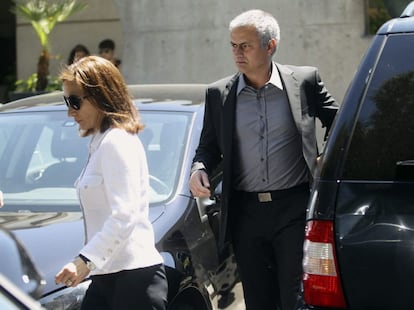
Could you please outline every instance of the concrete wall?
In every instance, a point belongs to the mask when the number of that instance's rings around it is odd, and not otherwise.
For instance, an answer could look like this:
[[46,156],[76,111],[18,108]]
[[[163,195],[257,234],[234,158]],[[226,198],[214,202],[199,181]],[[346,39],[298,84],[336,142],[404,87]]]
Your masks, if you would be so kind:
[[[365,9],[363,0],[279,0],[275,1],[263,0],[231,0],[227,1],[215,0],[90,0],[88,9],[77,14],[68,21],[57,25],[51,37],[52,51],[63,56],[63,60],[53,60],[51,67],[52,74],[57,71],[61,62],[65,62],[70,49],[77,43],[84,43],[96,54],[99,41],[107,37],[114,39],[118,45],[117,52],[123,63],[121,69],[128,83],[164,83],[195,82],[208,83],[233,73],[235,69],[233,64],[229,42],[228,23],[235,16],[245,10],[253,8],[259,8],[270,12],[278,19],[281,29],[281,40],[275,60],[281,63],[317,66],[328,88],[338,101],[342,100],[344,94],[371,39],[365,35]],[[30,25],[19,22],[17,30],[18,52],[18,77],[24,77],[35,71],[37,57],[33,57],[40,51],[38,41]]]
[[204,1],[198,0],[179,0],[171,1],[161,0],[133,1],[117,0],[124,35],[125,47],[123,58],[125,78],[130,82],[139,83],[162,82],[187,82],[191,81],[210,82],[235,72],[229,42],[228,23],[235,16],[245,10],[253,8],[259,8],[270,12],[278,19],[281,29],[281,37],[280,48],[275,57],[276,62],[318,66],[329,90],[337,99],[341,100],[362,56],[370,41],[371,37],[365,37],[365,19],[364,0],[280,0],[276,1],[262,0],[253,1],[249,0],[225,1],[215,0]]

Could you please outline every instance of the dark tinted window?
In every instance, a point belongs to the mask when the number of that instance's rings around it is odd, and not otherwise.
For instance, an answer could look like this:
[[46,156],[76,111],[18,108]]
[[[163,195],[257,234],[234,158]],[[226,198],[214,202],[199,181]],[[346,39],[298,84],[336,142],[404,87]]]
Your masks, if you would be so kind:
[[389,36],[373,75],[363,101],[353,135],[345,166],[344,179],[385,180],[395,180],[397,163],[414,159],[414,36],[406,34]]

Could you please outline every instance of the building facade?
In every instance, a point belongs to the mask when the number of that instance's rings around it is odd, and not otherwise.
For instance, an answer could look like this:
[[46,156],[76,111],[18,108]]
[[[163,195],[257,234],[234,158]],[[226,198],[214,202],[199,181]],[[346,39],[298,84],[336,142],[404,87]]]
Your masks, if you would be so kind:
[[[230,20],[243,11],[254,8],[259,8],[271,13],[278,19],[281,30],[281,39],[274,61],[287,64],[319,66],[321,76],[331,93],[340,102],[371,39],[366,30],[366,0],[280,0],[276,1],[262,0],[251,1],[243,0],[222,1],[218,0],[171,0],[78,0],[89,6],[65,21],[56,25],[50,37],[52,56],[50,67],[51,75],[56,75],[65,63],[72,47],[79,43],[86,45],[92,54],[97,54],[99,41],[110,37],[117,43],[116,54],[122,61],[121,70],[128,83],[183,83],[190,82],[209,83],[235,72],[229,41],[228,25]],[[34,31],[29,23],[19,18],[16,27],[17,78],[26,78],[36,71],[37,58],[40,52],[40,45]]]

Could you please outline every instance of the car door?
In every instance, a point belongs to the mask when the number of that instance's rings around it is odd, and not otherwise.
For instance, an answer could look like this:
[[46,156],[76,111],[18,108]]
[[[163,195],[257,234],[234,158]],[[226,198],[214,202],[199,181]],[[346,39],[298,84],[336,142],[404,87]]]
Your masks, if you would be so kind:
[[396,309],[411,308],[412,296],[411,284],[414,274],[414,188],[414,53],[408,52],[414,45],[414,34],[392,34],[385,38],[378,61],[371,71],[371,75],[361,101],[351,137],[343,165],[342,175],[338,181],[338,190],[336,198],[335,223],[338,264],[345,294],[349,309]]
[[210,262],[204,265],[214,267],[209,269],[210,279],[215,287],[217,292],[224,294],[229,292],[239,280],[237,267],[231,243],[229,241],[220,249],[218,245],[219,235],[222,232],[220,228],[221,204],[221,197],[222,173],[219,171],[210,178],[210,187],[211,185],[213,195],[208,198],[197,198],[196,200],[201,219],[208,224],[208,229],[214,236],[215,248],[214,246],[215,256],[217,259],[217,265],[212,266]]

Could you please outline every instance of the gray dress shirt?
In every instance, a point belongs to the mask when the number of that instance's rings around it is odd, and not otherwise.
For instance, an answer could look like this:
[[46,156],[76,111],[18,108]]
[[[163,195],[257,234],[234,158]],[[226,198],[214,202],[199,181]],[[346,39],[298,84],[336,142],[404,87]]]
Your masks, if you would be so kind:
[[237,98],[235,122],[235,151],[233,161],[234,181],[233,185],[236,190],[251,192],[259,192],[284,189],[309,181],[309,172],[302,151],[301,135],[297,130],[290,108],[286,91],[283,86],[276,66],[273,64],[270,80],[261,89],[256,89],[246,84],[243,74],[240,77],[237,90]]

